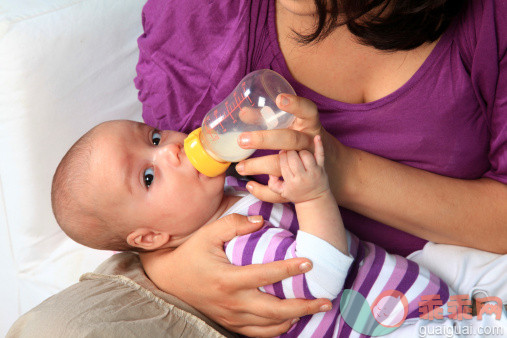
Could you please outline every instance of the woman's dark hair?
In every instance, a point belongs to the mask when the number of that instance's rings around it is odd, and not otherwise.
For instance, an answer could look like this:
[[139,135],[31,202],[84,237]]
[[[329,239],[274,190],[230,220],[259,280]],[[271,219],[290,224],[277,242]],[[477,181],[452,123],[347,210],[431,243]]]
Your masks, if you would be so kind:
[[320,41],[329,35],[337,26],[346,25],[351,32],[358,37],[363,44],[372,46],[380,50],[394,51],[399,50],[409,50],[417,47],[426,42],[431,42],[436,40],[440,37],[466,1],[462,0],[333,0],[314,0],[318,14],[318,23],[314,32],[308,35],[296,34],[299,42],[306,44]]

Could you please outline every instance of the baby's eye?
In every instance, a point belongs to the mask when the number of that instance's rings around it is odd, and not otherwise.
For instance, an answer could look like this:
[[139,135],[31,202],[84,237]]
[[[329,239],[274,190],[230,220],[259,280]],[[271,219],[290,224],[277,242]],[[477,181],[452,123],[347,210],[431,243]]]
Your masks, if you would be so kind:
[[143,180],[146,187],[149,188],[152,183],[153,183],[154,177],[154,172],[153,168],[149,168],[145,170],[143,176]]
[[161,138],[161,134],[156,131],[155,130],[152,134],[152,143],[155,145],[159,145]]

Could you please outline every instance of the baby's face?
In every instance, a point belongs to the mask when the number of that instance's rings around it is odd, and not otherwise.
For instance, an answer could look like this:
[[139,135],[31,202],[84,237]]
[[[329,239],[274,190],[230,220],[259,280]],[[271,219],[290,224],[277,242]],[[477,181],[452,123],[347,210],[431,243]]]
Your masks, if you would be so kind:
[[176,238],[189,235],[209,220],[217,209],[223,195],[224,175],[211,178],[199,173],[190,163],[183,150],[183,142],[187,135],[173,131],[159,131],[145,124],[129,121],[112,121],[98,127],[94,143],[96,148],[92,153],[90,183],[93,190],[93,196],[97,196],[94,206],[106,214],[107,219],[119,220],[118,224],[129,228],[144,227],[167,231]]

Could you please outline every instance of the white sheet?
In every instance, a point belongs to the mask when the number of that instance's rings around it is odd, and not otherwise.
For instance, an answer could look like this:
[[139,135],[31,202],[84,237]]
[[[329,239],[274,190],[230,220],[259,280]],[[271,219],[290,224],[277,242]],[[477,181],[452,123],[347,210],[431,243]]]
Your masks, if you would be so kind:
[[103,0],[3,0],[0,4],[0,262],[3,270],[0,274],[1,295],[0,316],[0,336],[4,336],[14,320],[44,299],[76,281],[81,273],[92,270],[111,253],[84,248],[68,239],[57,226],[50,208],[50,187],[52,175],[60,159],[73,142],[88,129],[102,121],[119,118],[141,120],[141,109],[133,82],[138,54],[136,39],[142,33],[141,12],[144,1],[136,0],[113,1]]
[[406,257],[425,267],[437,275],[453,289],[458,294],[468,294],[471,298],[475,296],[479,298],[490,297],[498,297],[502,300],[503,304],[507,304],[507,255],[501,255],[488,252],[460,246],[439,244],[428,242],[423,249],[415,252]]

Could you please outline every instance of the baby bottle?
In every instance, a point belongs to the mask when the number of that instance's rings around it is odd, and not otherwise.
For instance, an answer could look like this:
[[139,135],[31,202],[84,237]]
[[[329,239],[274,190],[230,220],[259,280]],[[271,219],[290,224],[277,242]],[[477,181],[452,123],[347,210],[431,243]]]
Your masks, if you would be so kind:
[[295,117],[288,113],[279,109],[274,101],[279,93],[296,94],[290,84],[279,74],[271,70],[264,69],[252,72],[245,76],[231,93],[219,104],[208,112],[205,116],[201,127],[191,132],[184,142],[184,149],[188,159],[197,170],[206,176],[215,177],[225,172],[231,162],[238,162],[250,156],[256,149],[244,149],[239,146],[237,139],[241,132],[262,130],[281,129],[290,126]]

